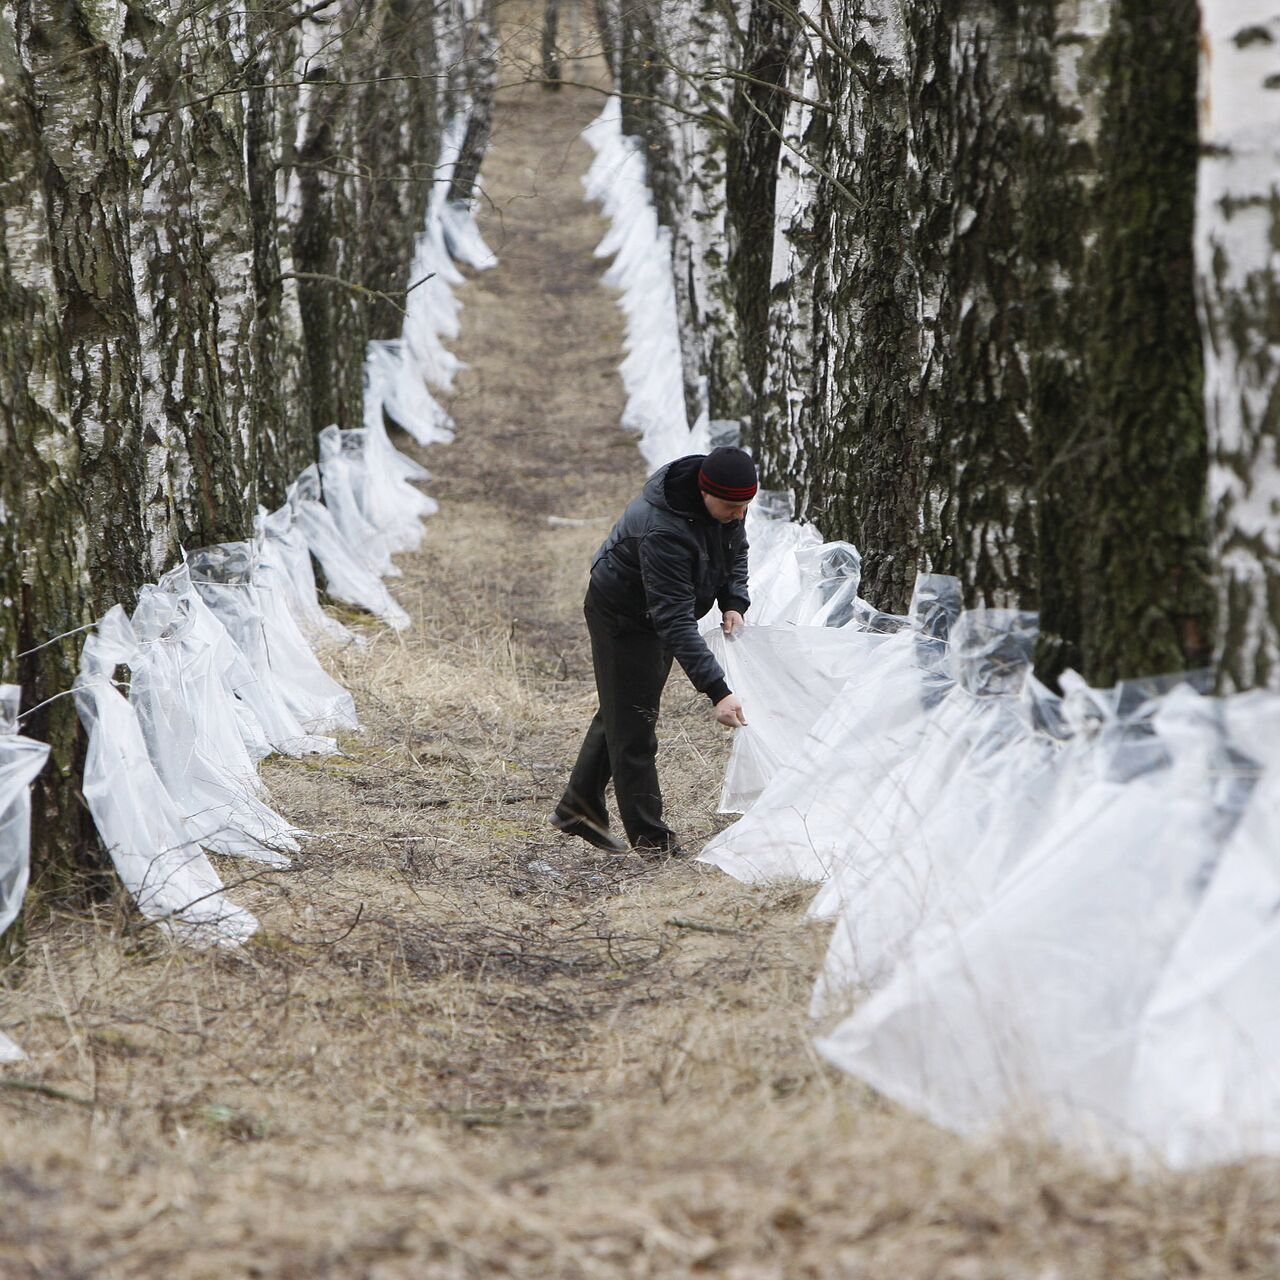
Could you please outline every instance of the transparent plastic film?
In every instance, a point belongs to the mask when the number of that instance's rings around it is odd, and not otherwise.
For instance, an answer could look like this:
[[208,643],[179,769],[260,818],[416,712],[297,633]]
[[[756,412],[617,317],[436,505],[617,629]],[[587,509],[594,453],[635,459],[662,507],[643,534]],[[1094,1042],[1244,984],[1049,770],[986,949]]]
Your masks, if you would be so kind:
[[348,695],[320,667],[284,603],[283,590],[268,583],[265,590],[259,587],[255,550],[252,543],[221,543],[187,552],[187,564],[197,593],[232,638],[252,671],[253,679],[235,692],[253,711],[273,748],[287,755],[333,754],[338,745],[322,731],[355,726],[355,710]]
[[15,684],[0,685],[0,934],[4,933],[19,915],[29,878],[31,823],[30,784],[43,768],[49,755],[50,746],[19,735],[17,730],[21,688]]
[[141,661],[132,627],[122,608],[116,606],[102,618],[85,642],[81,671],[75,682],[75,701],[88,738],[82,790],[100,837],[124,883],[143,915],[179,940],[199,945],[238,945],[252,935],[258,924],[251,914],[227,898],[223,884],[199,845],[190,838],[184,821],[153,766],[134,708],[111,682],[117,667]]
[[410,625],[409,616],[392,597],[376,573],[349,548],[330,511],[319,499],[321,488],[318,468],[314,464],[301,474],[291,499],[296,523],[324,574],[326,592],[334,599],[367,611],[397,630],[403,630]]
[[151,761],[193,840],[212,852],[249,858],[273,865],[288,866],[287,852],[298,850],[297,830],[260,800],[252,762],[244,750],[231,700],[222,694],[212,646],[194,636],[195,620],[189,599],[155,587],[143,587],[132,621],[140,647],[131,667],[129,699],[136,712]]

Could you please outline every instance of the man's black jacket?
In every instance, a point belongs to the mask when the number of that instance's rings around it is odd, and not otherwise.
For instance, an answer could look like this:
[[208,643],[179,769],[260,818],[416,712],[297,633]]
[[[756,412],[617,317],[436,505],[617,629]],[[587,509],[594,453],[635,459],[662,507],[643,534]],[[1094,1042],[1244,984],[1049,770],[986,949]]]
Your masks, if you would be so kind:
[[721,525],[706,510],[696,479],[704,455],[694,455],[674,461],[652,474],[639,497],[631,502],[592,560],[591,587],[609,608],[632,621],[651,626],[696,687],[715,703],[731,693],[723,672],[698,631],[697,621],[717,602],[722,610],[745,613],[750,604],[747,585],[748,543],[741,520]]

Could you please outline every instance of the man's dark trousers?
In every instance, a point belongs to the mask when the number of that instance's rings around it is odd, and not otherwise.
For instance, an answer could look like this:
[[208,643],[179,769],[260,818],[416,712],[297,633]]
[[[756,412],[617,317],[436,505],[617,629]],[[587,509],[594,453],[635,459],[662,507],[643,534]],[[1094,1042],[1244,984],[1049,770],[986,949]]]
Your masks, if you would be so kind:
[[662,822],[663,807],[656,766],[656,725],[661,695],[673,661],[652,628],[642,622],[617,614],[590,588],[583,607],[591,642],[599,708],[586,733],[565,794],[565,803],[602,828],[608,825],[604,788],[612,776],[621,821],[631,844],[643,848],[667,849],[676,843],[674,832]]

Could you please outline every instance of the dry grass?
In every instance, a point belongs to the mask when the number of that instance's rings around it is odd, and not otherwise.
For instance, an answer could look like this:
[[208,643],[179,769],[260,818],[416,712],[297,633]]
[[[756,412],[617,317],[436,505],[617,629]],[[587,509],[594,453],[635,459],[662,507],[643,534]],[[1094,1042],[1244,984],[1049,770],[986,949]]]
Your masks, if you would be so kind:
[[[273,763],[267,776],[282,809],[317,833],[291,872],[257,876],[236,891],[265,927],[241,953],[175,951],[116,904],[36,925],[25,969],[0,997],[0,1020],[33,1055],[0,1076],[0,1274],[6,1277],[343,1277],[685,1277],[959,1280],[1276,1276],[1280,1191],[1268,1167],[1143,1180],[1088,1170],[1033,1140],[966,1145],[888,1106],[815,1060],[803,1010],[825,935],[803,919],[805,893],[749,891],[705,867],[602,857],[545,824],[593,704],[579,600],[598,527],[548,527],[546,515],[610,516],[643,474],[630,442],[617,431],[619,321],[588,254],[601,229],[578,197],[586,150],[572,139],[597,100],[525,90],[504,96],[488,176],[491,233],[504,265],[467,288],[456,445],[431,453],[443,509],[396,590],[416,619],[413,631],[335,658],[368,723],[335,761]],[[695,845],[707,836],[726,747],[699,699],[675,679],[664,711],[664,772],[676,826]]]

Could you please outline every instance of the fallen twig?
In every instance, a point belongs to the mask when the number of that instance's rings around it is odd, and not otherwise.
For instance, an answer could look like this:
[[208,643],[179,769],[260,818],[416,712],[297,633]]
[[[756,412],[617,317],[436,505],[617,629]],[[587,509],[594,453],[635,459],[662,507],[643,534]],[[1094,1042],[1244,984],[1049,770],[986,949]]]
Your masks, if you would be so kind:
[[12,1079],[0,1079],[0,1089],[31,1093],[66,1102],[90,1109],[96,1104],[90,1099],[84,1098],[43,1082],[16,1078]]
[[595,1113],[591,1103],[579,1101],[552,1101],[543,1103],[506,1103],[491,1107],[452,1108],[440,1107],[440,1112],[469,1127],[497,1126],[531,1120],[553,1120],[564,1127],[577,1127],[589,1123]]
[[742,931],[735,928],[679,917],[672,917],[665,922],[668,926],[693,931],[720,935],[742,937]]

